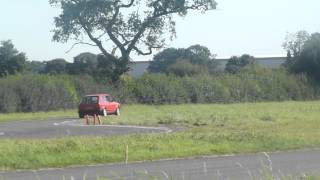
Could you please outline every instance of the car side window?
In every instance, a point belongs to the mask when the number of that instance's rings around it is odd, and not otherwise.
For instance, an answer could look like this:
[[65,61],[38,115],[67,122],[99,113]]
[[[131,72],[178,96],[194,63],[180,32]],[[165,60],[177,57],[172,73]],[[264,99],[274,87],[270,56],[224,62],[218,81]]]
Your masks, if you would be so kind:
[[85,96],[87,97],[83,97],[81,101],[82,104],[97,104],[98,102],[98,97],[96,96]]
[[102,96],[102,101],[103,103],[107,101],[106,100],[105,96]]
[[88,98],[87,97],[83,97],[81,101],[82,104],[87,104],[87,100]]
[[92,96],[90,99],[91,102],[89,103],[93,104],[97,104],[98,102],[98,97],[96,96]]
[[113,100],[114,99],[110,96],[105,96],[107,102],[112,102]]

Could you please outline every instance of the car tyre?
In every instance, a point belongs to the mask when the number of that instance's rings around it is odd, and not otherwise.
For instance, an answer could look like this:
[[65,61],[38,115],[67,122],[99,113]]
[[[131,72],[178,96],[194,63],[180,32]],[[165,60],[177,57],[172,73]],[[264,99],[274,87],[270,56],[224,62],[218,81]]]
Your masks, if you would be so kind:
[[115,111],[115,115],[120,116],[120,108],[117,108],[116,113]]

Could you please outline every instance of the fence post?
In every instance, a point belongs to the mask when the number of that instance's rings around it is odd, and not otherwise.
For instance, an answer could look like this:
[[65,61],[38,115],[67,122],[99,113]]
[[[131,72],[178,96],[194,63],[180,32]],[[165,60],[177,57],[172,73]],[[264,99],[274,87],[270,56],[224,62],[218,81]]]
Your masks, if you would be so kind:
[[128,164],[128,144],[126,145],[125,156],[125,164]]

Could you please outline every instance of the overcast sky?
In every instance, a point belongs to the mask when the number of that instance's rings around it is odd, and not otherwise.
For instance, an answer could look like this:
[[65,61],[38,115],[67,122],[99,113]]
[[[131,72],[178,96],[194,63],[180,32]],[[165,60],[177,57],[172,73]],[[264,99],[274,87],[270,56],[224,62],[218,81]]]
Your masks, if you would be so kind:
[[[295,32],[299,30],[306,30],[311,33],[316,32],[320,32],[320,25],[319,21],[320,17],[320,0],[217,0],[218,4],[217,10],[211,11],[204,14],[198,13],[190,13],[184,18],[177,18],[177,38],[167,44],[171,47],[187,47],[194,44],[200,44],[206,46],[219,57],[229,57],[233,55],[239,55],[247,53],[257,57],[264,56],[284,56],[285,53],[281,46],[287,32]],[[26,53],[29,60],[50,60],[56,58],[64,58],[71,62],[74,56],[82,52],[87,52],[100,53],[95,47],[83,46],[78,46],[68,53],[64,53],[72,46],[72,42],[65,44],[57,43],[51,41],[52,35],[51,31],[54,27],[53,22],[53,18],[59,14],[59,9],[54,8],[49,5],[48,0],[0,0],[0,40],[4,40],[11,39],[18,50]],[[132,58],[135,60],[149,60],[153,57],[146,57],[140,56]]]

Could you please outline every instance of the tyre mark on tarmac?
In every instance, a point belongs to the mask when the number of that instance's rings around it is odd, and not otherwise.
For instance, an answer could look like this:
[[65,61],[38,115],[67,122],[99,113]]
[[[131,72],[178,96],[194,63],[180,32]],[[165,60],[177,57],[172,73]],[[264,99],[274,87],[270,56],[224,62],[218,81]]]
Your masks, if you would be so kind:
[[173,130],[167,127],[159,127],[145,126],[127,125],[89,125],[83,124],[82,125],[81,120],[71,120],[69,121],[64,121],[60,123],[54,123],[54,126],[70,126],[87,127],[105,127],[122,128],[126,128],[141,129],[152,130],[156,130],[163,131],[167,133],[171,133],[172,131]]

